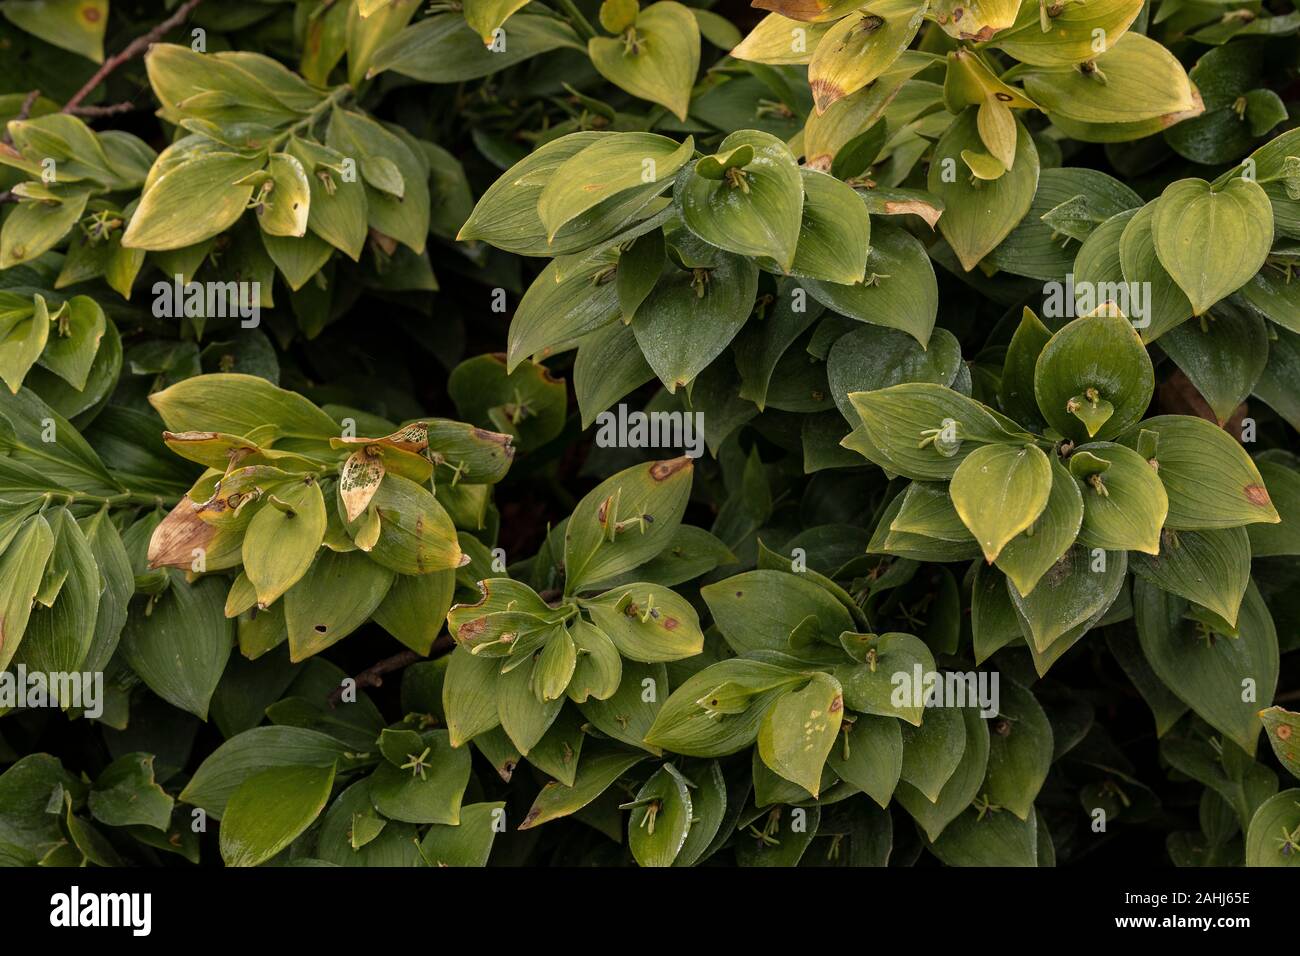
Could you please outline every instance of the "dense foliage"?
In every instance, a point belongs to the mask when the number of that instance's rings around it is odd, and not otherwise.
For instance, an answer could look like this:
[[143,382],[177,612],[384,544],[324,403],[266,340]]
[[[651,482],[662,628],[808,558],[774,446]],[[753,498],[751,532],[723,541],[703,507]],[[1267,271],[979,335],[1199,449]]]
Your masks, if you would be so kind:
[[1093,860],[1170,865],[1300,866],[1300,668],[1300,281],[1300,13],[1280,1],[1124,0],[755,0],[754,6],[626,0],[208,0],[6,0],[2,12],[0,295],[0,862],[10,865],[1057,865]]

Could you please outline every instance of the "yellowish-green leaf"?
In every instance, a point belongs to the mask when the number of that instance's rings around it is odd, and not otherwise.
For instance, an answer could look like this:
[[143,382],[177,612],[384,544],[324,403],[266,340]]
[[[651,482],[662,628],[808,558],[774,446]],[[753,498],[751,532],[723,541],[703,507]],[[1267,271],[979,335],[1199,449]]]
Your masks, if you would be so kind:
[[1014,446],[997,444],[978,447],[959,465],[953,475],[950,491],[956,511],[979,543],[987,561],[992,563],[1009,541],[1030,527],[1046,508],[1053,480],[1051,466],[1046,454],[1035,445]]
[[809,81],[817,114],[822,114],[835,102],[865,87],[886,71],[909,45],[920,28],[927,5],[909,0],[873,0],[839,21],[819,41],[809,64]]
[[270,605],[301,579],[311,565],[322,543],[327,522],[324,502],[318,481],[306,479],[275,487],[250,521],[243,540],[242,553],[245,572],[257,591],[258,603],[263,606]]

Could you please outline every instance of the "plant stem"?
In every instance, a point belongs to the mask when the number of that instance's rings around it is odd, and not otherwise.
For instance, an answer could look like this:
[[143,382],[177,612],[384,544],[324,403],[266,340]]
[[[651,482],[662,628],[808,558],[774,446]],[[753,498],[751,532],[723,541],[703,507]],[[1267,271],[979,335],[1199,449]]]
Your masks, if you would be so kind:
[[59,492],[46,492],[44,496],[47,503],[58,501],[65,506],[77,503],[97,504],[110,507],[132,505],[155,506],[170,508],[175,506],[179,499],[140,492],[125,492],[114,495],[104,496],[80,492],[67,493]]
[[271,151],[275,151],[281,148],[286,141],[302,130],[310,130],[319,120],[327,110],[331,109],[341,101],[354,92],[350,86],[343,85],[336,88],[319,104],[310,111],[307,115],[277,136],[272,145]]
[[596,37],[597,33],[591,24],[580,11],[573,0],[558,0],[558,4],[573,26],[578,33],[581,39],[586,40]]

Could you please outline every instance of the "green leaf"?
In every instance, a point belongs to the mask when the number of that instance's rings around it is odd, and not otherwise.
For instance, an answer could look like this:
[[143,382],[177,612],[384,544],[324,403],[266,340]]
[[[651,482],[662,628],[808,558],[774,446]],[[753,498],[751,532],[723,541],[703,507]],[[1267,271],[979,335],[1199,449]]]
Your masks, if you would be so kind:
[[1145,125],[1120,135],[1125,140],[1155,133],[1181,118],[1178,114],[1202,112],[1203,107],[1178,59],[1160,43],[1138,32],[1126,32],[1097,56],[1085,59],[1094,65],[1090,68],[1067,64],[1029,66],[1019,73],[1026,92],[1058,126],[1067,124],[1067,135],[1074,135],[1073,124],[1112,124]]
[[1025,818],[992,807],[985,813],[973,806],[964,811],[945,828],[940,836],[930,844],[929,849],[948,867],[1028,867],[1037,866],[1038,840],[1051,838],[1044,828],[1040,836],[1038,815],[1031,807]]
[[[1154,372],[1150,358],[1131,322],[1119,315],[1101,312],[1073,320],[1050,338],[1035,363],[1034,390],[1041,415],[1057,432],[1077,442],[1114,437],[1142,417],[1154,391]],[[1089,414],[1104,402],[1110,405],[1110,415]]]
[[509,330],[507,371],[512,372],[529,356],[544,357],[573,348],[582,337],[598,330],[614,321],[619,313],[618,287],[615,281],[617,258],[615,253],[605,253],[597,256],[563,279],[558,279],[557,262],[550,263],[534,281],[519,304]]
[[758,270],[750,259],[724,253],[719,255],[714,265],[704,269],[672,269],[662,278],[637,309],[632,321],[632,329],[644,358],[670,392],[690,383],[727,347],[750,316],[757,290]]
[[[515,164],[487,189],[460,230],[458,240],[480,239],[503,250],[523,255],[556,255],[567,253],[589,252],[592,245],[615,234],[635,217],[644,218],[651,212],[643,208],[660,193],[660,187],[653,183],[641,189],[613,197],[563,228],[550,240],[537,212],[540,195],[562,165],[583,149],[614,134],[606,132],[583,131],[565,135],[544,144]],[[556,272],[556,279],[568,278],[568,274]],[[585,267],[588,256],[581,259]]]
[[685,843],[692,817],[692,802],[686,781],[672,764],[668,763],[659,768],[640,789],[630,805],[631,809],[628,820],[628,846],[638,864],[644,867],[670,867]]
[[[63,239],[83,215],[89,193],[83,189],[70,188],[62,190],[42,190],[42,199],[22,200],[6,218],[0,236],[0,269],[9,269],[19,264],[34,260],[48,251]],[[48,196],[52,201],[43,201]]]
[[746,167],[734,169],[720,181],[700,175],[696,167],[688,167],[679,174],[673,194],[688,229],[707,243],[744,256],[769,257],[785,272],[791,271],[800,235],[804,197],[803,181],[793,155],[785,144],[770,134],[754,130],[741,130],[726,137],[719,146],[719,156],[748,145],[754,152],[754,158]]
[[1053,731],[1047,716],[1033,694],[1004,677],[1000,681],[998,715],[993,720],[990,738],[987,772],[983,797],[1023,821],[1031,821],[1034,801],[1045,781],[1053,759]]
[[[989,732],[985,721],[974,708],[962,708],[959,715],[965,732],[965,743],[958,763],[939,792],[936,799],[932,800],[905,779],[901,781],[896,792],[896,799],[918,823],[931,841],[937,840],[946,827],[960,815],[978,794],[984,780],[989,754]],[[906,741],[904,759],[907,766]]]
[[843,687],[846,705],[854,712],[899,718],[914,726],[922,723],[925,705],[923,694],[904,692],[909,687],[903,681],[925,680],[924,676],[935,671],[934,655],[924,641],[910,634],[891,632],[878,635],[846,633],[841,635],[840,644],[860,663],[839,665],[832,671]]
[[[171,586],[158,597],[138,597],[133,605],[121,637],[121,651],[126,662],[151,690],[172,705],[206,720],[210,701],[227,663],[233,638],[231,622],[224,617],[225,587],[221,578],[206,577],[187,585],[179,573],[171,570]],[[147,615],[143,606],[147,603],[153,604]]]
[[504,820],[505,802],[469,804],[461,807],[459,825],[434,824],[429,827],[419,845],[420,856],[426,865],[441,867],[483,867],[487,865],[499,822]]
[[330,117],[326,142],[329,147],[347,156],[358,158],[363,174],[369,164],[379,159],[387,160],[396,166],[404,183],[404,195],[396,196],[374,187],[367,181],[365,185],[367,222],[370,227],[420,253],[424,252],[430,221],[430,200],[427,163],[409,146],[406,140],[364,114],[335,108]]
[[[497,53],[487,48],[461,14],[450,12],[427,17],[407,26],[376,48],[365,74],[367,78],[388,70],[428,83],[456,83],[489,75],[521,61],[557,49],[583,49],[577,36],[567,23],[556,17],[525,13],[513,14],[505,31],[507,45]],[[356,84],[363,77],[353,77],[350,81]],[[411,4],[413,13],[418,4]]]
[[802,576],[781,571],[760,569],[733,576],[702,587],[700,592],[721,634],[735,652],[741,654],[760,649],[791,652],[791,636],[797,629],[807,636],[814,637],[829,645],[837,644],[839,633],[853,628],[853,620],[848,611],[826,590]]
[[1161,535],[1159,553],[1153,556],[1134,554],[1129,557],[1134,572],[1154,586],[1177,595],[1211,610],[1230,625],[1236,625],[1239,611],[1250,577],[1252,545],[1245,528],[1215,530],[1167,532]]
[[864,792],[881,807],[887,807],[900,778],[903,754],[902,735],[898,721],[881,716],[859,715],[852,717],[851,724],[846,719],[842,740],[832,745],[827,760],[837,776]]
[[450,742],[453,747],[459,747],[474,737],[499,725],[500,721],[497,704],[497,683],[500,667],[496,659],[477,656],[464,646],[458,646],[449,658],[442,694],[442,700]]
[[347,745],[323,733],[294,727],[264,726],[245,731],[225,741],[203,761],[180,795],[181,802],[200,808],[216,819],[221,819],[231,797],[245,781],[258,772],[271,767],[302,767],[331,768],[343,760]]
[[1293,788],[1276,794],[1259,806],[1251,820],[1246,837],[1245,864],[1249,867],[1291,867],[1300,866],[1300,855],[1295,848],[1297,844],[1296,830],[1300,827],[1300,788]]
[[902,503],[888,525],[890,531],[921,535],[946,541],[961,542],[974,542],[975,538],[962,520],[945,485],[940,482],[911,482],[902,496]]
[[913,338],[895,330],[870,325],[853,329],[836,339],[827,356],[827,376],[837,407],[850,424],[859,421],[847,394],[858,391],[869,391],[908,381],[950,385],[958,376],[962,362],[960,345],[952,334],[944,329],[934,331],[927,346],[923,347]]
[[644,738],[646,743],[688,756],[717,757],[737,752],[753,744],[758,736],[760,724],[769,706],[790,686],[805,681],[803,675],[772,664],[736,658],[708,666],[683,682],[666,701]]
[[599,731],[612,739],[636,748],[658,754],[660,749],[644,739],[663,706],[669,692],[666,666],[662,664],[647,664],[626,660],[621,662],[620,681],[614,693],[604,700],[592,696],[577,706],[579,711]]
[[1140,578],[1135,581],[1133,598],[1135,619],[1144,655],[1163,683],[1205,720],[1248,753],[1254,755],[1260,728],[1257,701],[1271,700],[1277,686],[1279,662],[1278,640],[1273,620],[1256,587],[1252,583],[1246,590],[1236,628],[1238,637],[1225,637],[1186,616],[1188,605],[1183,599],[1159,590]]
[[629,38],[592,37],[588,40],[587,49],[593,66],[607,80],[636,97],[664,106],[680,120],[685,120],[700,60],[700,32],[698,24],[690,9],[672,0],[661,0],[641,10],[637,16]]
[[276,486],[249,522],[241,545],[244,570],[257,593],[259,606],[267,607],[303,578],[321,546],[327,522],[324,502],[319,483],[310,477]]
[[565,698],[561,695],[554,699],[544,700],[534,688],[533,672],[539,665],[537,660],[530,660],[500,675],[496,688],[498,710],[502,727],[521,755],[525,756],[543,737],[559,713]]
[[[18,392],[27,374],[40,357],[50,335],[50,318],[44,298],[39,295],[34,296],[34,305],[27,303],[24,297],[6,295],[4,310],[0,314],[0,376],[13,394]],[[10,304],[10,299],[17,300]]]
[[[823,113],[811,112],[805,122],[803,144],[807,166],[812,169],[831,172],[843,180],[862,173],[879,155],[887,135],[886,123],[881,122],[883,113],[910,78],[937,61],[932,54],[905,50],[876,80],[854,93],[835,101]],[[817,43],[835,24],[802,24],[782,18],[775,20],[769,16],[752,32],[749,39],[731,55],[744,59],[759,59],[740,52],[763,33],[767,36],[758,45],[766,51],[761,62],[809,62],[811,51],[800,57],[790,55],[801,37],[809,51],[815,50]],[[871,212],[890,214],[887,205],[892,191],[878,188],[863,194]],[[931,209],[931,214],[922,213],[932,225],[940,210]],[[915,190],[916,199],[927,202],[927,194]],[[873,207],[872,202],[880,196],[881,206]]]
[[1223,426],[1232,418],[1238,407],[1254,390],[1267,364],[1269,355],[1269,335],[1267,323],[1261,318],[1244,310],[1222,309],[1198,322],[1184,323],[1165,334],[1160,341],[1161,347],[1188,378],[1212,410],[1219,425]]
[[50,813],[51,809],[61,809],[62,796],[65,792],[84,793],[84,784],[63,768],[58,760],[48,754],[38,753],[19,758],[0,775],[0,840],[7,861],[14,858],[14,850],[18,851],[18,858],[28,865],[35,865],[50,849],[65,840],[58,813]]
[[992,410],[952,389],[931,383],[903,383],[882,389],[850,393],[849,398],[862,421],[870,455],[862,446],[850,445],[889,471],[919,480],[948,480],[968,455],[979,446],[989,444],[1021,444],[1033,438]]
[[567,690],[569,697],[576,703],[581,704],[592,698],[599,700],[608,700],[617,692],[622,678],[622,659],[616,645],[604,631],[590,623],[579,618],[567,626],[577,652],[577,658],[573,674]]
[[313,142],[292,137],[285,151],[300,162],[306,175],[310,192],[307,225],[311,233],[343,252],[355,261],[359,258],[367,236],[367,196],[364,185],[354,174],[344,178],[341,171],[346,158],[337,151]]
[[1022,637],[1015,609],[1010,597],[1004,575],[986,565],[978,565],[972,586],[971,611],[971,624],[975,661],[978,667],[1003,647],[1020,641]]
[[372,616],[374,621],[409,648],[423,655],[428,655],[434,642],[442,631],[444,620],[452,602],[455,585],[455,573],[451,568],[422,575],[398,575]]
[[492,44],[494,31],[500,27],[516,12],[528,4],[528,0],[467,0],[463,8],[465,18],[468,23],[479,35],[485,46]]
[[46,565],[53,551],[55,543],[54,533],[43,516],[33,515],[24,520],[0,558],[0,633],[5,637],[0,647],[0,666],[7,668],[17,651],[27,629],[34,600],[41,586]]
[[[1030,209],[1021,222],[985,259],[985,263],[1012,273],[1055,283],[1047,287],[1048,297],[1044,310],[1055,305],[1054,314],[1062,315],[1064,303],[1054,302],[1070,271],[1080,246],[1100,225],[1116,214],[1142,205],[1140,197],[1121,182],[1099,171],[1085,168],[1043,168]],[[1090,308],[1076,310],[1078,315],[1090,312]],[[1076,283],[1083,276],[1075,275]]]
[[1051,337],[1050,331],[1030,308],[1025,307],[1020,322],[1009,344],[1003,366],[998,395],[1001,407],[1015,420],[1027,424],[1035,423],[1041,418],[1033,393],[1034,370],[1038,357]]
[[1124,552],[1091,551],[1076,543],[1042,577],[1030,595],[1022,595],[1008,577],[1008,591],[1017,609],[1022,632],[1029,643],[1041,654],[1058,641],[1071,636],[1080,636],[1099,620],[1114,602],[1124,584],[1127,565]]
[[620,586],[597,597],[580,602],[597,628],[611,639],[622,655],[630,659],[651,663],[682,659],[700,653],[703,647],[703,636],[696,613],[689,603],[669,589],[642,583],[633,583]]
[[103,509],[81,522],[96,566],[103,582],[91,645],[82,666],[92,672],[106,667],[116,649],[127,618],[129,601],[134,592],[134,576],[119,532],[109,516],[109,510]]
[[339,434],[339,426],[326,414],[300,394],[277,387],[264,378],[243,374],[223,373],[190,377],[149,396],[150,403],[172,432],[213,431],[242,435],[269,424],[275,425],[275,433],[282,437],[328,439]]
[[630,244],[622,246],[617,263],[615,278],[620,306],[625,322],[635,316],[636,310],[652,291],[660,278],[665,264],[665,244],[662,230],[655,229],[645,234],[631,239]]
[[[365,513],[376,513],[380,522],[379,535],[367,553],[373,561],[402,575],[425,575],[460,567],[463,558],[453,523],[438,500],[422,485],[396,474],[387,474]],[[356,539],[367,519],[364,513],[356,523],[348,526],[349,533]]]
[[[1095,30],[1101,29],[1107,45],[1114,44],[1132,24],[1142,10],[1142,3],[1137,0],[1093,0],[1093,2],[1043,8],[1033,4],[1022,4],[1013,25],[999,32],[990,43],[1022,63],[1038,66],[1073,65],[1092,59],[1097,54]],[[1045,9],[1049,18],[1043,22],[1041,11]]]
[[803,167],[800,171],[803,184],[804,200],[800,233],[794,260],[790,268],[791,275],[849,285],[860,282],[865,277],[870,241],[870,219],[865,205],[860,202],[852,189],[833,176]]
[[58,314],[54,329],[40,358],[40,364],[57,375],[78,391],[84,390],[106,329],[106,319],[100,306],[88,296],[74,296],[63,306],[66,311]]
[[689,137],[682,145],[667,137],[646,133],[621,133],[594,141],[559,166],[539,195],[537,211],[548,240],[553,240],[562,227],[605,201],[627,191],[652,183],[662,183],[666,188],[679,169],[688,161],[694,151],[693,139]]
[[334,767],[276,767],[255,774],[242,783],[229,800],[220,829],[220,848],[223,861],[229,866],[258,866],[277,854],[306,830],[325,808],[334,780]]
[[156,783],[154,765],[155,755],[142,753],[131,753],[116,759],[95,780],[88,797],[88,806],[96,820],[110,826],[142,825],[165,831],[169,828],[175,801]]
[[[52,606],[43,606],[38,595],[21,648],[14,658],[15,662],[25,664],[29,672],[75,672],[82,668],[94,640],[102,583],[101,574],[85,535],[66,507],[44,514],[55,536],[47,576],[54,570],[64,579]],[[59,702],[65,707],[70,702]]]
[[857,320],[906,332],[924,349],[928,348],[932,337],[938,309],[938,290],[933,268],[922,243],[904,229],[886,222],[879,222],[873,227],[863,281],[847,285],[807,278],[803,284],[814,299],[836,312]]
[[462,798],[471,774],[471,757],[467,748],[451,748],[447,732],[434,730],[419,734],[427,751],[406,755],[412,766],[405,769],[387,761],[381,762],[370,779],[371,795],[375,808],[389,818],[410,823],[431,823],[453,825],[459,824]]
[[1119,244],[1119,260],[1124,280],[1130,283],[1149,283],[1144,316],[1139,317],[1145,325],[1135,321],[1145,344],[1154,341],[1183,323],[1192,315],[1192,306],[1186,295],[1166,269],[1158,257],[1154,239],[1153,224],[1158,202],[1150,202],[1140,208],[1124,225]]
[[1151,432],[1159,436],[1155,457],[1158,464],[1158,473],[1168,495],[1169,510],[1165,525],[1173,530],[1197,530],[1235,527],[1256,522],[1276,523],[1280,520],[1258,470],[1237,441],[1209,421],[1189,416],[1167,415],[1146,420],[1120,437],[1121,442],[1131,448],[1136,447],[1141,431]]
[[371,560],[361,551],[339,553],[328,549],[323,550],[300,580],[284,594],[284,607],[291,661],[299,662],[329,647],[366,622],[378,607],[394,582],[394,573]]
[[565,529],[564,565],[566,573],[566,593],[571,594],[587,589],[637,567],[659,554],[669,543],[681,520],[689,494],[693,475],[693,460],[683,457],[630,467],[607,479],[586,495],[574,510]]
[[86,57],[96,63],[104,62],[103,43],[109,15],[109,0],[12,0],[3,6],[4,17],[23,30],[58,47]]
[[705,767],[691,768],[691,782],[696,786],[691,796],[692,817],[686,839],[674,860],[674,866],[694,866],[707,856],[713,842],[722,829],[727,809],[728,788],[718,761],[710,761]]
[[530,681],[534,695],[544,702],[562,700],[576,666],[576,647],[566,628],[558,627],[551,630],[540,652],[535,658]]
[[954,472],[950,488],[953,504],[958,514],[980,544],[987,561],[992,564],[1007,543],[1034,523],[1046,507],[1053,481],[1052,468],[1047,456],[1036,446],[986,445],[974,450]]
[[612,748],[595,752],[589,751],[580,763],[573,786],[566,786],[556,781],[550,781],[541,790],[519,827],[520,830],[528,830],[553,820],[573,814],[600,796],[633,766],[645,759],[645,755]]
[[1070,465],[1086,457],[1095,460],[1097,465],[1105,464],[1104,470],[1088,476],[1081,487],[1084,511],[1079,540],[1083,545],[1111,550],[1129,550],[1154,555],[1161,551],[1161,532],[1168,510],[1168,498],[1155,468],[1133,450],[1107,441],[1076,446]]
[[564,425],[566,402],[565,381],[554,376],[543,366],[532,363],[523,364],[507,373],[501,354],[485,354],[464,361],[454,369],[448,379],[447,388],[463,420],[485,428],[490,427],[513,437],[518,448],[525,451],[541,446],[559,434]]
[[272,236],[303,237],[307,232],[310,206],[310,186],[302,163],[295,157],[286,153],[275,153],[270,156],[267,170],[272,178],[267,181],[271,186],[271,190],[265,193],[265,204],[258,209],[258,223],[263,231]]
[[180,249],[203,241],[222,232],[234,224],[243,213],[253,192],[253,186],[242,181],[259,168],[258,161],[236,153],[214,152],[188,158],[168,170],[147,186],[122,238],[123,247],[152,251]]
[[[936,801],[942,789],[958,768],[965,750],[967,725],[961,709],[934,707],[928,709],[917,727],[902,727],[903,755],[901,770],[901,780],[924,796],[932,803]],[[942,678],[941,672],[931,672]]]
[[776,773],[808,790],[815,798],[818,794],[823,766],[839,732],[843,711],[844,701],[839,682],[827,674],[815,673],[807,686],[800,690],[788,690],[769,706],[760,725],[758,737],[758,751],[764,763]]
[[1030,209],[1039,182],[1039,156],[1028,131],[1018,121],[1014,165],[992,181],[972,179],[966,175],[965,165],[961,160],[964,151],[982,151],[977,124],[977,109],[967,109],[953,121],[937,144],[928,175],[927,188],[945,204],[938,226],[967,272],[1008,236]]
[[[835,23],[835,19],[828,20],[806,21],[774,12],[764,17],[750,30],[741,43],[730,50],[730,55],[736,59],[771,65],[808,63],[819,41]],[[794,29],[804,29],[804,41],[801,45],[794,42]],[[777,0],[770,0],[762,9],[768,9],[779,4]],[[839,8],[835,8],[837,18]]]
[[[1183,179],[1166,188],[1157,203],[1150,225],[1158,259],[1189,299],[1194,314],[1199,316],[1221,299],[1247,283],[1263,265],[1274,237],[1272,208],[1262,187],[1255,181],[1238,177],[1217,190],[1201,179]],[[1233,249],[1232,256],[1216,255],[1216,250]]]

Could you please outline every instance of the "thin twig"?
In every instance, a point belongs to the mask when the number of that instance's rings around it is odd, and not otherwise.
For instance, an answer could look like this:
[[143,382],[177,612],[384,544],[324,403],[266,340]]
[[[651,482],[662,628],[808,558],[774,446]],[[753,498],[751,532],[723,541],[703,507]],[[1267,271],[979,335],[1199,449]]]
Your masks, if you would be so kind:
[[82,101],[102,83],[104,79],[124,63],[141,54],[171,30],[183,23],[202,0],[187,0],[170,17],[157,25],[145,34],[135,39],[120,52],[108,58],[83,86],[67,102],[60,112],[71,113],[77,111]]
[[69,110],[65,108],[64,111],[73,115],[92,118],[109,116],[134,111],[144,107],[129,101],[114,104],[101,106],[77,106]]
[[[36,101],[40,95],[40,89],[33,89],[26,96],[17,114],[10,122],[26,120],[30,115]],[[12,138],[7,128],[2,140],[5,145],[12,145]]]
[[[401,670],[414,663],[435,657],[452,647],[453,643],[449,635],[443,634],[432,645],[428,658],[411,650],[405,650],[375,663],[354,678],[356,689],[382,687],[384,675]],[[332,709],[340,702],[346,687],[342,683],[329,694],[328,703]]]

